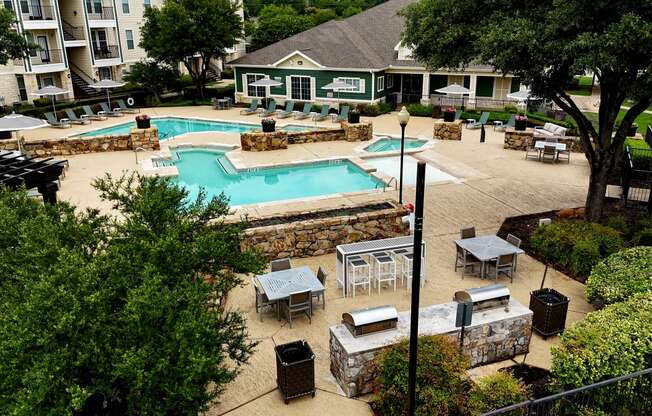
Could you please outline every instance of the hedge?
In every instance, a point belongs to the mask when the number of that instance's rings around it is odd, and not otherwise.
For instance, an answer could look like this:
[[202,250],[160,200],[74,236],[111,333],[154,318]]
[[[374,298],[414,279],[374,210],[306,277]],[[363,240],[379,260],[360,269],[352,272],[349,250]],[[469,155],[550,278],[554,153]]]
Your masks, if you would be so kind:
[[[527,400],[527,393],[525,388],[521,382],[509,374],[501,372],[481,378],[472,388],[469,397],[469,405],[472,415],[478,415],[513,404],[519,403]],[[524,413],[517,411],[508,413],[510,415],[519,415]]]
[[[599,311],[589,313],[585,319],[576,323],[560,336],[560,345],[551,347],[552,357],[551,371],[553,382],[557,388],[565,390],[575,388],[652,367],[652,291],[634,296],[627,301],[613,304]],[[639,400],[648,395],[652,386],[652,380],[648,377],[628,383],[627,389],[617,385],[611,388],[602,388],[599,395],[595,395],[596,405],[599,409],[617,414],[652,414],[651,400]]]
[[649,145],[645,140],[633,139],[629,138],[625,140],[624,145],[625,147],[629,147],[633,163],[635,169],[648,170],[652,169],[652,150]]
[[652,290],[652,247],[635,247],[612,254],[594,267],[586,283],[585,291],[588,302],[597,302],[601,304],[610,304],[626,300],[635,294]]

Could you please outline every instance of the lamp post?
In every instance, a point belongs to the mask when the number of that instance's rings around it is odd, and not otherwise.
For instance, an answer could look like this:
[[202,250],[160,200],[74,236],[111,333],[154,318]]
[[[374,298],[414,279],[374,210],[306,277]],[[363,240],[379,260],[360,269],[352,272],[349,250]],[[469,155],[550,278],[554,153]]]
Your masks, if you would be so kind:
[[400,160],[399,199],[399,203],[402,204],[403,182],[403,175],[404,155],[404,151],[405,129],[410,117],[411,116],[404,105],[401,110],[397,115],[397,118],[401,127],[401,147]]

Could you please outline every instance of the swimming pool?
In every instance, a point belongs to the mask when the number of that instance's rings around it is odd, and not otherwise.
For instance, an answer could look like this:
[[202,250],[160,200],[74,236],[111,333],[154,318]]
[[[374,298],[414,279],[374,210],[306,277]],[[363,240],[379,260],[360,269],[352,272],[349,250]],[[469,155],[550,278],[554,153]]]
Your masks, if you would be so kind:
[[230,204],[234,206],[351,192],[376,189],[383,183],[347,160],[338,160],[269,168],[260,168],[245,172],[236,172],[225,157],[223,152],[213,150],[192,148],[179,150],[175,153],[178,158],[175,162],[179,175],[174,179],[187,190],[190,198],[195,198],[202,187],[209,198],[216,196],[223,192],[230,198]]
[[[383,138],[366,147],[364,150],[368,152],[376,152],[395,151],[399,151],[401,147],[401,140],[394,138]],[[405,138],[404,149],[414,149],[422,147],[428,140],[416,139],[409,139]]]
[[[365,159],[365,162],[375,167],[378,171],[398,179],[400,174],[400,157],[394,156],[389,157],[377,157]],[[416,186],[417,159],[411,156],[404,157],[403,182],[404,186]],[[426,183],[432,183],[448,181],[459,183],[459,179],[426,163]]]
[[[151,123],[159,129],[159,140],[162,141],[187,133],[204,132],[240,133],[247,132],[252,130],[261,128],[259,124],[253,124],[204,120],[174,117],[164,117],[160,118],[152,118]],[[136,127],[135,121],[99,129],[80,134],[79,137],[92,137],[110,135],[119,135],[128,134],[132,128]],[[288,125],[279,128],[288,132],[295,132],[315,129],[312,126]]]

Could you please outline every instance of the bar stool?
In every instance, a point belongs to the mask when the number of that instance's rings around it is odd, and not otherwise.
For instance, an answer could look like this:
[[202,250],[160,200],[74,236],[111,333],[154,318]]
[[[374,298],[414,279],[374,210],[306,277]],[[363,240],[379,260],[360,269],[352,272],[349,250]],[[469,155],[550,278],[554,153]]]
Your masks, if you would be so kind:
[[373,255],[374,261],[374,280],[378,287],[378,293],[380,294],[382,283],[393,283],[394,289],[396,292],[396,262],[390,255],[384,252],[380,252]]
[[390,252],[393,256],[396,263],[397,274],[398,274],[401,280],[401,284],[405,283],[404,282],[403,269],[403,264],[405,260],[404,255],[412,252],[412,249],[403,248],[399,248],[401,249],[396,249]]
[[[408,253],[403,255],[404,259],[402,273],[406,280],[406,290],[411,291],[411,284],[413,269],[412,271],[413,261],[413,253]],[[420,281],[420,285],[422,288],[426,281],[424,272],[425,268],[425,256],[422,255],[422,263]]]
[[355,297],[355,290],[356,286],[366,286],[369,294],[371,294],[371,281],[370,266],[368,262],[359,256],[350,256],[348,259],[348,274],[350,277],[348,281],[349,287],[352,287],[352,296]]

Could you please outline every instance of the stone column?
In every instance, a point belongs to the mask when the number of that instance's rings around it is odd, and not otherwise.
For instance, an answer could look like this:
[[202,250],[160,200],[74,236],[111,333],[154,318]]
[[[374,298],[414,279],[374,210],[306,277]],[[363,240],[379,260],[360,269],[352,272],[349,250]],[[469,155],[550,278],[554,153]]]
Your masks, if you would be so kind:
[[468,98],[468,107],[471,108],[475,108],[475,97],[477,85],[477,75],[470,75],[470,83],[469,88],[471,91]]
[[430,74],[428,73],[423,73],[422,91],[421,104],[426,105],[430,104]]
[[344,139],[349,142],[358,141],[367,141],[373,139],[373,125],[371,122],[349,123],[346,121],[342,121],[341,126],[344,130]]

